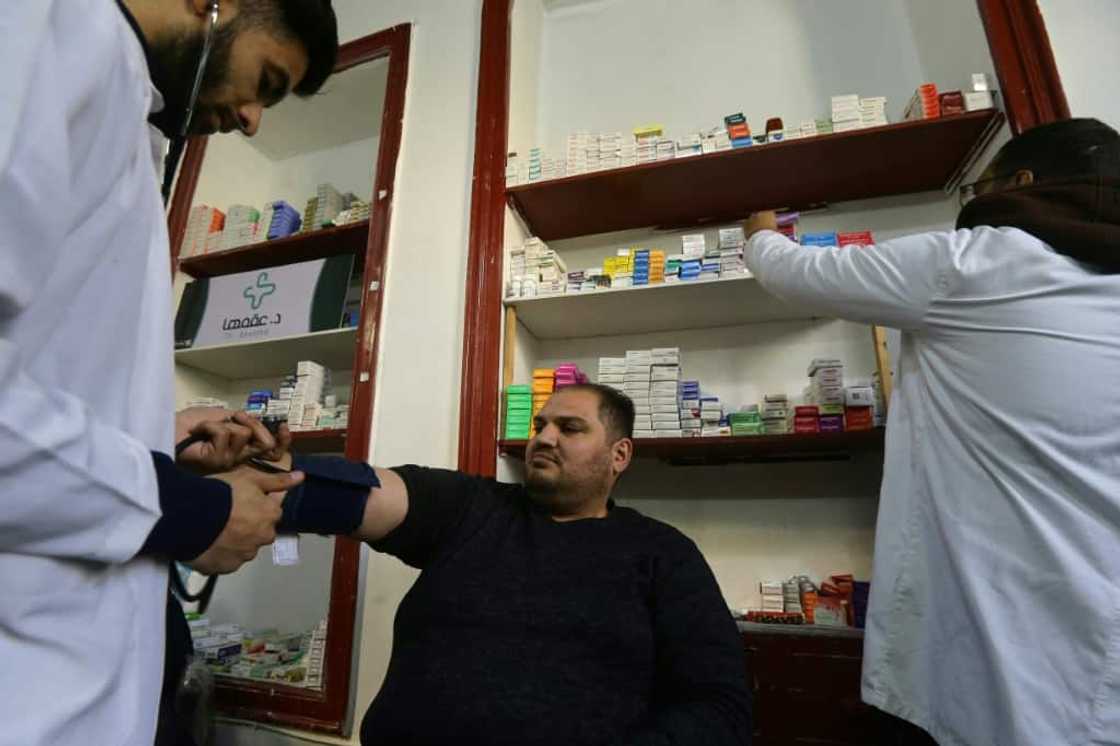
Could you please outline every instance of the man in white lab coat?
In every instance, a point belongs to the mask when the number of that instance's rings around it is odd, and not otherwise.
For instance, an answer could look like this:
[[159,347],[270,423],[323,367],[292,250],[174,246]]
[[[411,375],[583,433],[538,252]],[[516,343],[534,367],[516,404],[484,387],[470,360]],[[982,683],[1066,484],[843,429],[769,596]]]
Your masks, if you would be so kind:
[[[207,572],[231,571],[273,539],[279,500],[266,494],[295,484],[299,476],[225,475],[209,480],[178,469],[171,458],[175,436],[169,248],[158,184],[157,162],[162,137],[151,137],[148,120],[174,135],[183,121],[211,9],[207,0],[4,0],[0,5],[0,65],[6,76],[0,114],[0,649],[0,743],[5,746],[150,745],[154,738],[162,672],[168,559],[188,561]],[[223,0],[192,127],[194,132],[256,131],[263,108],[294,90],[313,93],[332,70],[338,37],[327,0]]]
[[1036,128],[1006,143],[975,186],[954,231],[920,234],[865,247],[813,249],[799,246],[776,232],[773,213],[758,213],[747,221],[747,264],[763,286],[782,299],[821,313],[901,329],[899,374],[890,408],[863,671],[863,700],[926,729],[942,746],[1120,744],[1120,346],[1120,135],[1096,120],[1070,120]]

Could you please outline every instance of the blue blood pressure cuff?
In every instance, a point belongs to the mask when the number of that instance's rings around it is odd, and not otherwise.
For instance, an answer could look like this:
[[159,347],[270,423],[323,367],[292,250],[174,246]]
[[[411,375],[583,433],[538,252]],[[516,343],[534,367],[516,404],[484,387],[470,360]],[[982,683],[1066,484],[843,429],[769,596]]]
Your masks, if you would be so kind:
[[283,503],[282,517],[277,527],[277,533],[313,533],[327,535],[349,535],[355,532],[361,524],[371,488],[380,487],[380,482],[374,469],[367,464],[336,457],[310,456],[293,454],[291,470],[305,473],[305,479],[300,485],[288,491]]

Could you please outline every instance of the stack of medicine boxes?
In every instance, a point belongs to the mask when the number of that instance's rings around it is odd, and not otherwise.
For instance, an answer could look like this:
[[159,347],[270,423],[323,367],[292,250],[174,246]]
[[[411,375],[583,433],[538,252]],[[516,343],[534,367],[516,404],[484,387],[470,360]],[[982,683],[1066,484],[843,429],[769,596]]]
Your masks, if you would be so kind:
[[653,126],[635,128],[634,132],[636,147],[637,163],[650,163],[656,161],[658,156],[658,143],[662,133],[662,128],[655,125]]
[[506,392],[506,411],[505,438],[513,440],[524,440],[530,437],[532,413],[532,386],[523,384],[508,386]]
[[721,261],[721,249],[718,244],[711,247],[706,247],[703,256],[699,278],[702,280],[711,280],[718,279],[720,275]]
[[844,430],[843,418],[845,399],[843,379],[843,364],[839,359],[817,358],[812,361],[808,369],[810,380],[808,400],[817,406],[820,414],[819,423],[820,432],[839,432]]
[[225,215],[220,211],[206,205],[199,205],[191,209],[180,252],[181,257],[188,257],[206,252],[206,239],[212,234],[220,233],[224,229]]
[[[599,360],[597,380],[599,384],[611,387],[621,392],[625,392],[626,357],[601,357]],[[642,429],[636,421],[634,429]]]
[[288,418],[289,428],[294,431],[312,429],[316,426],[323,396],[323,392],[327,381],[328,372],[325,367],[313,361],[299,361],[297,365],[296,378],[291,390]]
[[682,281],[698,279],[701,273],[703,259],[705,252],[705,238],[703,234],[690,234],[682,236],[682,255],[679,268],[679,276]]
[[[551,368],[537,368],[533,370],[531,418],[535,418],[548,401],[555,388],[555,371]],[[532,432],[535,436],[535,427]]]
[[611,279],[610,287],[615,288],[631,287],[634,283],[634,257],[630,250],[621,249],[616,252],[616,256],[605,258],[603,262],[603,270]]
[[723,408],[718,396],[710,395],[700,395],[700,415],[702,423],[701,435],[705,437],[730,435],[730,426],[725,428],[721,424],[723,417]]
[[679,386],[680,372],[680,357],[679,348],[655,348],[649,351],[651,363],[650,386],[649,398],[654,437],[682,437],[680,418]]
[[770,581],[760,583],[761,605],[761,610],[765,612],[783,612],[785,607],[784,600],[783,583]]
[[573,363],[561,363],[556,366],[554,373],[554,390],[558,391],[562,388],[587,382],[587,376]]
[[648,285],[650,282],[650,253],[648,249],[636,249],[631,252],[633,264],[632,273],[633,285],[637,286],[642,285]]
[[758,405],[748,405],[735,412],[731,413],[728,418],[731,429],[731,435],[737,437],[762,435],[763,426]]
[[664,251],[655,249],[649,251],[649,284],[663,283],[665,279],[666,258]]
[[308,199],[305,205],[302,221],[301,233],[307,233],[318,229],[321,227],[314,222],[318,211],[318,205],[319,201],[317,196]]
[[634,434],[636,438],[653,437],[654,422],[650,392],[652,357],[651,350],[627,350],[625,358],[625,367],[623,391],[634,402],[636,418]]
[[590,139],[590,133],[586,131],[580,131],[568,135],[566,153],[566,175],[577,175],[586,173],[588,169],[587,158],[587,151]]
[[282,200],[278,200],[271,203],[266,207],[265,216],[266,221],[262,220],[262,230],[266,231],[267,240],[273,240],[291,235],[299,231],[302,223],[301,217],[294,207]]
[[256,208],[246,205],[233,205],[228,208],[222,238],[222,249],[230,249],[249,244],[254,243],[257,237],[260,213]]
[[786,434],[790,432],[791,424],[788,397],[784,394],[766,394],[764,398],[762,413],[763,434],[770,435]]
[[724,118],[727,133],[730,143],[733,148],[750,147],[753,143],[749,126],[742,112],[730,115]]
[[683,380],[679,382],[680,425],[683,437],[700,437],[702,426],[700,396],[700,383],[696,380]]
[[719,229],[719,248],[720,264],[719,273],[721,277],[745,277],[747,273],[744,261],[744,255],[745,239],[742,227]]
[[331,183],[323,183],[318,185],[315,205],[316,209],[313,220],[314,228],[319,228],[330,224],[339,213],[348,206],[345,199]]
[[855,94],[833,96],[831,100],[831,119],[833,131],[837,133],[861,129],[862,127],[859,96]]

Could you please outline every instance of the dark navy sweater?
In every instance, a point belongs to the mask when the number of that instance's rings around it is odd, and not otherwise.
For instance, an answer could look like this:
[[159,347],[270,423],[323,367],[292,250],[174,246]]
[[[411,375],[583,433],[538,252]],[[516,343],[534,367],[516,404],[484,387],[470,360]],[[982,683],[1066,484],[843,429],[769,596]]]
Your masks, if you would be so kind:
[[628,508],[612,506],[607,518],[558,523],[528,497],[524,487],[447,471],[408,466],[396,469],[408,488],[409,508],[404,523],[372,548],[394,555],[423,572],[400,604],[395,620],[392,657],[383,687],[367,711],[360,731],[363,746],[414,744],[418,746],[454,744],[592,746],[599,744],[691,744],[715,746],[750,743],[750,701],[743,647],[711,571],[695,545],[677,530]]

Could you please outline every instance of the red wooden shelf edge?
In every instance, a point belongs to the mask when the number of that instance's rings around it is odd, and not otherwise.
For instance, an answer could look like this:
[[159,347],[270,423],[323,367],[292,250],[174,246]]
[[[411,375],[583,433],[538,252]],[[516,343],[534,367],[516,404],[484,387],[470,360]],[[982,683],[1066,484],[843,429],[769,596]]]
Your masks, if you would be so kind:
[[369,229],[369,220],[364,220],[338,227],[327,228],[274,240],[257,243],[217,252],[180,258],[179,269],[193,278],[211,277],[262,268],[318,259],[336,255],[353,253],[360,261],[364,256]]
[[[877,428],[870,430],[833,433],[795,434],[734,437],[666,438],[639,439],[635,441],[635,458],[653,458],[678,463],[721,463],[767,459],[798,460],[829,459],[846,456],[853,452],[882,449],[884,441],[885,428]],[[499,451],[504,455],[523,459],[528,442],[523,440],[499,440]]]
[[533,235],[547,241],[650,226],[677,228],[737,220],[756,209],[801,208],[820,204],[944,189],[1003,120],[1003,114],[995,109],[793,140],[518,185],[506,190],[507,200],[524,219]]

